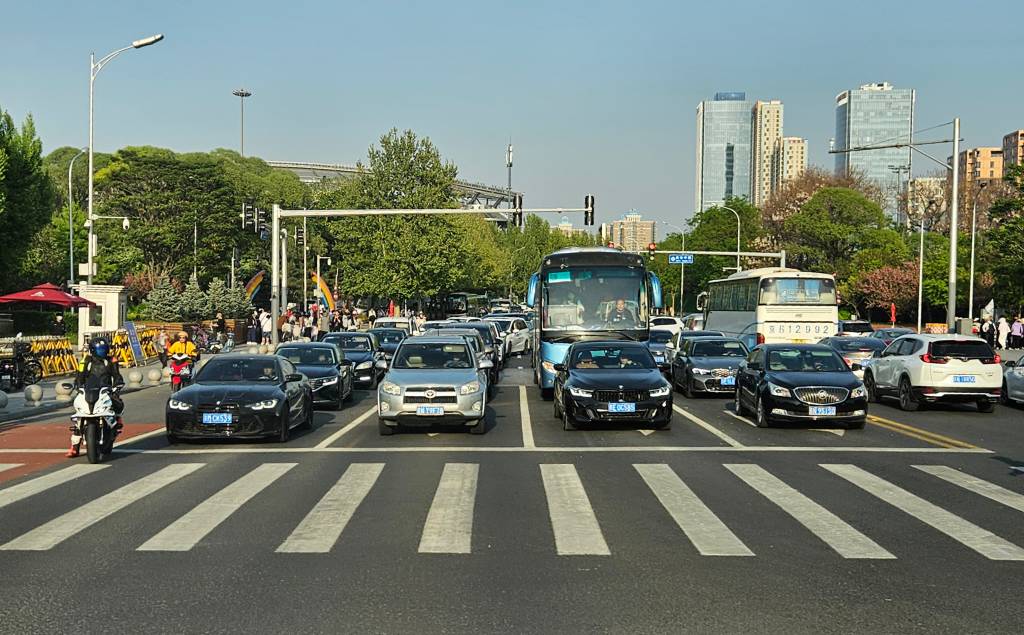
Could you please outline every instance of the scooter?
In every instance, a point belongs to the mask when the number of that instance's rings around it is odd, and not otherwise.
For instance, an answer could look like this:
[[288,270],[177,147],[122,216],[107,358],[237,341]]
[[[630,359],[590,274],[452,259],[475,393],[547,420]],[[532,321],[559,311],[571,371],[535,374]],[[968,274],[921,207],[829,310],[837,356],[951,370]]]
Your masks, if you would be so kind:
[[118,388],[105,387],[96,389],[81,388],[74,401],[75,413],[71,416],[72,424],[72,433],[83,437],[86,444],[87,456],[90,463],[98,463],[111,453],[114,442],[119,432],[112,397]]
[[183,353],[176,353],[169,358],[168,363],[171,370],[171,392],[174,393],[181,389],[182,385],[189,382],[191,378],[193,361],[191,357]]

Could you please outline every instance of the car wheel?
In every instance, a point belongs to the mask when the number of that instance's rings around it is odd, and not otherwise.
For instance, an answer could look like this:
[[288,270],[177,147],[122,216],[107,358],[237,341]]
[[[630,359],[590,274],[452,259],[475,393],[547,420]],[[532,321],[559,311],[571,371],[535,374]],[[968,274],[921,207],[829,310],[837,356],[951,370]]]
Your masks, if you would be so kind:
[[671,423],[671,418],[667,418],[665,422],[658,423],[654,426],[656,430],[663,431],[670,430],[672,426]]
[[920,406],[919,402],[914,399],[910,382],[907,377],[903,377],[900,381],[899,388],[899,400],[900,408],[905,411],[917,411]]
[[541,388],[541,395],[544,400],[548,400],[553,399],[553,388]]
[[995,408],[995,404],[994,400],[984,399],[979,399],[977,402],[977,407],[979,412],[984,413],[990,413],[994,412]]
[[477,423],[469,429],[470,434],[478,435],[486,433],[486,417],[480,417],[477,421]]
[[568,412],[563,409],[561,416],[563,426],[563,430],[568,431],[572,431],[577,429]]
[[174,445],[178,443],[180,439],[176,435],[169,431],[167,431],[166,435],[166,439],[169,445]]
[[562,411],[560,407],[556,398],[552,398],[553,406],[553,413],[555,419],[562,419]]
[[285,443],[289,440],[290,434],[290,427],[289,414],[286,408],[285,413],[280,418],[280,429],[277,440],[280,443]]
[[881,398],[877,390],[877,386],[873,378],[873,375],[869,373],[865,373],[864,378],[864,384],[867,395],[867,399],[869,403],[880,403]]
[[308,430],[313,427],[314,413],[312,399],[308,399],[303,419],[298,428],[302,430]]
[[378,431],[381,436],[389,436],[395,434],[395,427],[390,426],[385,423],[383,419],[378,418]]
[[849,423],[848,422],[847,429],[863,429],[865,426],[865,419],[862,418]]
[[695,397],[692,385],[693,380],[689,377],[684,375],[683,390],[684,396],[688,399],[694,399]]
[[999,398],[1000,403],[1005,406],[1010,406],[1010,400],[1008,392],[1008,387],[1006,382],[1004,379],[1002,386]]
[[758,398],[756,406],[756,424],[758,428],[765,428],[770,427],[771,422],[766,411],[762,400]]
[[734,411],[737,415],[742,416],[746,415],[746,411],[742,403],[740,392],[739,388],[737,387],[734,393]]

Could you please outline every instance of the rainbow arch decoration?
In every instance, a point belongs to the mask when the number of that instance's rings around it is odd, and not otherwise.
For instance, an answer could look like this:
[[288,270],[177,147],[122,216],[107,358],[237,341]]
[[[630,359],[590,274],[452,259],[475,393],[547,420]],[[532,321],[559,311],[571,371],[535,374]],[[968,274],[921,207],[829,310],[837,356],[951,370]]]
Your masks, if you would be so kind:
[[320,277],[314,272],[310,272],[310,277],[312,282],[319,291],[319,299],[321,304],[325,307],[327,311],[334,311],[336,307],[332,292],[324,279]]
[[245,290],[247,299],[251,303],[259,289],[266,275],[266,270],[261,270],[254,275],[245,286]]

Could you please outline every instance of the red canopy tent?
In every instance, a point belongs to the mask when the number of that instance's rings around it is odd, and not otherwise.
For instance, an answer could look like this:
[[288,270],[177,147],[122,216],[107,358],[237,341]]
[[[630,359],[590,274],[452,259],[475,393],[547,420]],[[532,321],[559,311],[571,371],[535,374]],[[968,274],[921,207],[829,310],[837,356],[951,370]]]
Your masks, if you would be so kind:
[[0,304],[19,302],[51,304],[67,308],[75,308],[85,306],[97,306],[92,302],[79,296],[67,293],[51,283],[44,283],[27,290],[6,295],[0,297]]

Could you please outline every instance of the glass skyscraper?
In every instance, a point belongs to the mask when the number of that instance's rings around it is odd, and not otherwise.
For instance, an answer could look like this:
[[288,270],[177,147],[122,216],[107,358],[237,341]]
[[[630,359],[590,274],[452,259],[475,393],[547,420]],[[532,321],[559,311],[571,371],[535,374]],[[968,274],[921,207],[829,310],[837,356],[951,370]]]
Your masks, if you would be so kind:
[[[908,143],[912,135],[915,99],[915,91],[911,89],[898,89],[887,83],[861,85],[858,89],[845,91],[837,96],[835,110],[836,121],[835,150]],[[897,200],[902,188],[901,180],[911,164],[911,148],[900,147],[835,154],[835,171],[838,176],[854,172],[859,173],[875,182],[886,196],[886,211],[894,218],[898,217]]]
[[721,203],[729,196],[751,198],[751,156],[752,102],[746,100],[746,95],[742,92],[716,93],[713,100],[702,101],[697,108],[697,121],[695,209],[701,211]]

